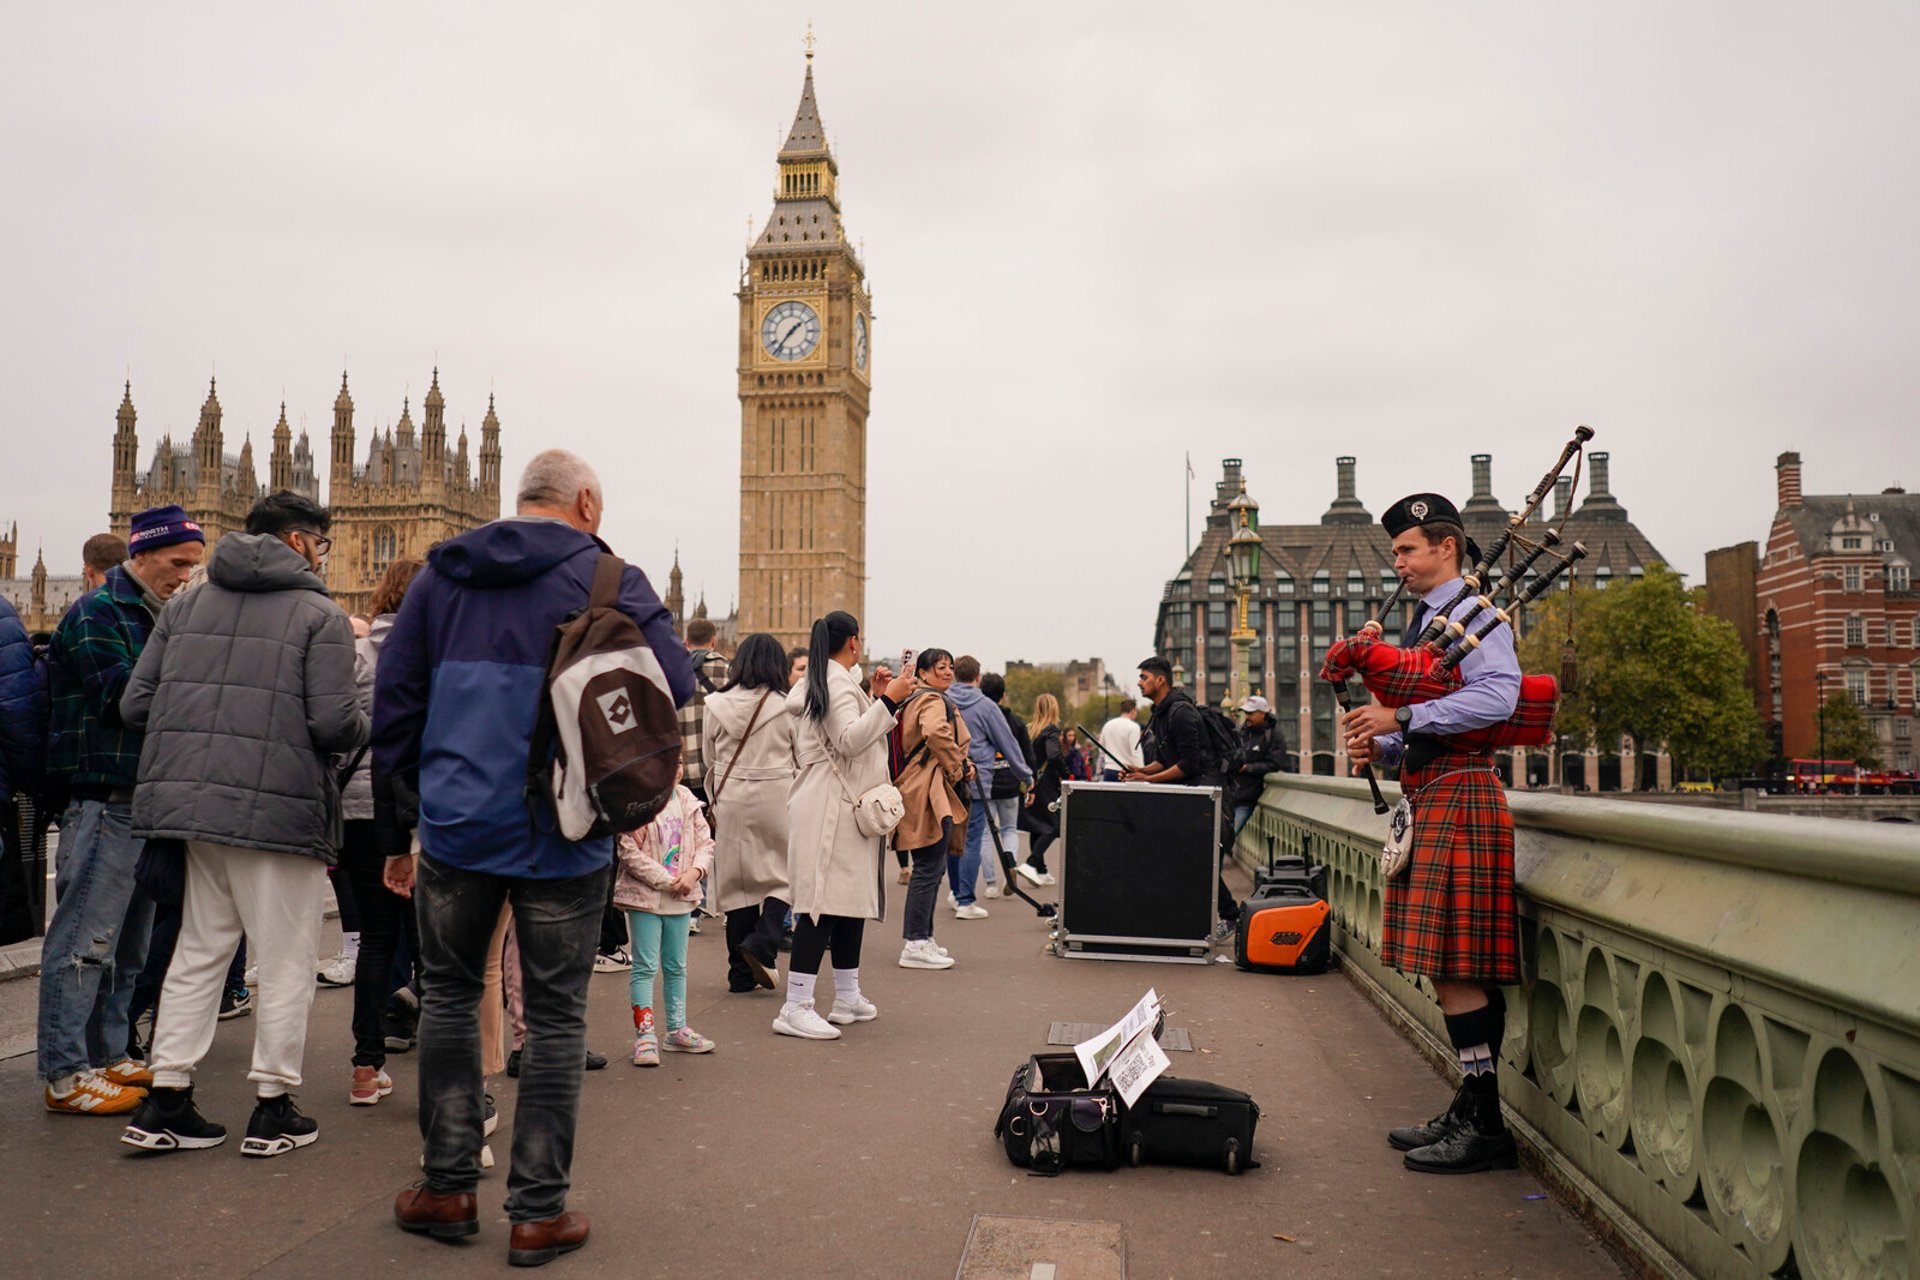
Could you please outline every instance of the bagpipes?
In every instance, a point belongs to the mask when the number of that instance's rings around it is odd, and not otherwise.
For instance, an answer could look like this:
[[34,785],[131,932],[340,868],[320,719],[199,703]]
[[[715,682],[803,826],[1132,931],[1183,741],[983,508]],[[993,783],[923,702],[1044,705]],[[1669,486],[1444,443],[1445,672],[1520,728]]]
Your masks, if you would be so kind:
[[[1561,542],[1560,533],[1551,529],[1536,543],[1518,533],[1593,431],[1582,425],[1524,506],[1464,579],[1461,589],[1423,630],[1415,643],[1404,649],[1384,641],[1384,619],[1404,588],[1404,583],[1354,637],[1337,642],[1327,653],[1319,674],[1332,685],[1342,712],[1352,709],[1348,680],[1356,674],[1379,703],[1393,707],[1437,699],[1463,687],[1457,666],[1501,625],[1512,626],[1524,607],[1547,592],[1561,575],[1588,554],[1578,541],[1566,553],[1554,556],[1532,582],[1522,582],[1527,572]],[[1553,675],[1523,675],[1514,713],[1501,723],[1446,737],[1450,744],[1468,750],[1551,744],[1561,684]],[[1497,579],[1492,575],[1500,558],[1516,543],[1527,548],[1527,556]],[[1377,812],[1386,812],[1386,804],[1370,766],[1364,768]],[[1512,595],[1504,608],[1495,602],[1503,585]]]

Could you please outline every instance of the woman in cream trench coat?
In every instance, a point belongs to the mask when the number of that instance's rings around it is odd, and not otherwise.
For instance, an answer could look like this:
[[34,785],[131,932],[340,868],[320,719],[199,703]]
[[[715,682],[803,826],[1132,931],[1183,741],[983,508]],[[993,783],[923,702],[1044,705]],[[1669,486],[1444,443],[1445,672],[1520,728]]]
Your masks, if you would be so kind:
[[[840,1026],[873,1019],[878,1011],[858,990],[858,968],[865,921],[884,918],[881,837],[861,834],[853,812],[855,798],[888,780],[886,737],[893,723],[893,708],[912,686],[907,678],[895,679],[877,700],[862,692],[853,669],[860,655],[859,622],[850,615],[836,610],[813,624],[807,680],[790,691],[785,706],[794,723],[795,754],[800,770],[789,797],[788,874],[796,920],[785,1004],[773,1024],[775,1032],[811,1039],[838,1039]],[[823,1019],[814,1008],[814,987],[822,960],[831,950],[836,994],[829,1015]]]
[[788,656],[776,637],[762,633],[746,637],[733,659],[729,687],[706,697],[702,739],[709,800],[715,819],[715,863],[711,895],[726,920],[730,992],[774,988],[778,946],[791,894],[788,879],[789,796],[797,771],[792,743],[797,720],[786,711]]

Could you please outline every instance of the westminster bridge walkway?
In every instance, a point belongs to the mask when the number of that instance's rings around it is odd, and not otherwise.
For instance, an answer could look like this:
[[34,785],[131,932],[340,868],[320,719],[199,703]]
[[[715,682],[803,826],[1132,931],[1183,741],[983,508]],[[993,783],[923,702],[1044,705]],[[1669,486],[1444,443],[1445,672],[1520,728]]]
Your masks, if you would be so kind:
[[[594,979],[591,1042],[616,1061],[586,1079],[573,1204],[595,1220],[589,1247],[554,1264],[572,1274],[997,1277],[1170,1276],[1914,1276],[1920,1178],[1920,845],[1910,829],[1516,794],[1526,976],[1503,1049],[1505,1099],[1527,1155],[1522,1170],[1448,1179],[1405,1174],[1381,1131],[1439,1110],[1450,1093],[1436,1010],[1424,991],[1377,964],[1379,822],[1356,781],[1277,777],[1238,851],[1249,865],[1274,847],[1328,863],[1342,973],[1294,979],[1203,967],[1089,963],[1043,956],[1045,925],[1019,904],[993,900],[989,920],[938,924],[960,965],[944,974],[894,968],[890,926],[874,926],[862,980],[883,1015],[826,1046],[771,1035],[772,996],[725,996],[717,930],[693,941],[690,1021],[721,1044],[718,1053],[638,1072],[619,1059],[629,1028],[623,977]],[[501,1177],[482,1182],[483,1234],[465,1247],[405,1237],[390,1224],[391,1194],[418,1174],[412,1061],[395,1056],[396,1094],[376,1109],[345,1104],[348,994],[317,992],[303,1103],[322,1123],[321,1142],[286,1158],[250,1162],[228,1148],[151,1159],[124,1152],[113,1121],[51,1116],[39,1110],[31,1056],[33,979],[0,983],[0,1276],[134,1268],[148,1276],[504,1273]],[[1151,983],[1193,1040],[1171,1070],[1248,1089],[1263,1106],[1257,1169],[1240,1178],[1170,1168],[1029,1178],[1007,1164],[989,1132],[1012,1065],[1045,1043],[1050,1022],[1111,1019]],[[229,1125],[245,1123],[250,1020],[222,1023],[199,1090],[206,1111]],[[505,1122],[495,1151],[510,1143],[514,1082],[494,1082]]]

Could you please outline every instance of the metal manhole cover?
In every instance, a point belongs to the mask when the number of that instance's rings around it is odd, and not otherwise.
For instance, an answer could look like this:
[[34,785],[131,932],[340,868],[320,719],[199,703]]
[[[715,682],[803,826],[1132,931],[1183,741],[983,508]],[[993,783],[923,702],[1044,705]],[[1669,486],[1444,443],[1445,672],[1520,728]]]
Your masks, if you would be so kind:
[[975,1216],[955,1280],[1126,1280],[1124,1233],[1121,1224],[1110,1222],[987,1216]]
[[[1056,1046],[1066,1046],[1075,1045],[1099,1035],[1108,1029],[1108,1024],[1055,1021],[1050,1024],[1047,1043]],[[1193,1052],[1193,1047],[1189,1031],[1184,1028],[1168,1027],[1163,1029],[1159,1039],[1160,1046],[1167,1051]]]

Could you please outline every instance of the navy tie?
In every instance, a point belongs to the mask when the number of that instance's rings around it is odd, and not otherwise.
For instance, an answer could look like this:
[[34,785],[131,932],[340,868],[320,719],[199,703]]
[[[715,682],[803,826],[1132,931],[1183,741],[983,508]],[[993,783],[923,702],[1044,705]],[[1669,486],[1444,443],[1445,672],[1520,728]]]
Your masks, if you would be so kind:
[[1400,647],[1405,648],[1411,647],[1417,640],[1425,626],[1425,619],[1427,612],[1427,605],[1423,600],[1415,609],[1412,621],[1408,628],[1403,635]]

